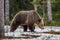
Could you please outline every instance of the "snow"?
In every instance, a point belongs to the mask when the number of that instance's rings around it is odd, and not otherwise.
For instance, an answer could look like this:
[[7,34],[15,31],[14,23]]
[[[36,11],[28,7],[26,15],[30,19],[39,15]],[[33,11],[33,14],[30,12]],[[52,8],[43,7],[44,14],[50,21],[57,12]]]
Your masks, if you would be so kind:
[[[10,27],[11,26],[7,25],[4,27],[5,31],[5,36],[9,36],[16,37],[26,37],[22,35],[29,35],[30,38],[19,38],[21,39],[16,38],[18,39],[14,38],[14,40],[60,40],[60,35],[58,34],[54,35],[56,34],[52,34],[42,33],[43,32],[49,32],[47,31],[52,30],[60,32],[60,27],[56,26],[45,26],[44,29],[40,29],[40,28],[36,26],[36,30],[35,28],[36,33],[32,32],[23,32],[23,28],[19,27],[15,30],[17,31],[11,32],[10,31]],[[33,37],[36,36],[38,37]],[[32,36],[31,37],[31,35],[32,35]]]

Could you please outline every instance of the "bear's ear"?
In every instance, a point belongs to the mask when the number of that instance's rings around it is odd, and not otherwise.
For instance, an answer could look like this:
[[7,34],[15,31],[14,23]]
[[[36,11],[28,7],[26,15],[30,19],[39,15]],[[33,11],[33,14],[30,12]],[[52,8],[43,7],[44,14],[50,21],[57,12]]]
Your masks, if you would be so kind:
[[38,19],[38,22],[41,22],[41,19]]

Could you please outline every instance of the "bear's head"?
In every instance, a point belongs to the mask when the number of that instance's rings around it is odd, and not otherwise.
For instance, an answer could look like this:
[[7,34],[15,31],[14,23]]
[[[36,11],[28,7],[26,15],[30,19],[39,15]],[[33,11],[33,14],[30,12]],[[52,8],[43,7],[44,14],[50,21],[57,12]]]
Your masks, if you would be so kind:
[[38,24],[39,28],[44,29],[44,23],[43,19],[38,19],[37,26]]
[[39,14],[37,11],[33,11],[34,15],[34,18],[36,22],[35,24],[36,24],[40,27],[38,28],[44,29],[44,23],[43,19]]

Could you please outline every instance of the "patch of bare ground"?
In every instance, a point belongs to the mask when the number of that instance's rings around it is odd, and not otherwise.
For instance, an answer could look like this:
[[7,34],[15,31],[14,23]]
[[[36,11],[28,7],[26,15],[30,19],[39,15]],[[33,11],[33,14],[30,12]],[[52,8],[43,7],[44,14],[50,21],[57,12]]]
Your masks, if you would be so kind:
[[27,37],[32,38],[36,38],[41,36],[39,35],[31,35],[27,34],[23,34],[21,35]]
[[52,30],[51,30],[47,32],[43,32],[43,33],[54,34],[60,34],[60,32]]
[[0,38],[1,39],[18,39],[23,38],[24,39],[35,38],[40,37],[40,35],[33,35],[25,34],[21,34],[21,36],[17,37],[8,36]]

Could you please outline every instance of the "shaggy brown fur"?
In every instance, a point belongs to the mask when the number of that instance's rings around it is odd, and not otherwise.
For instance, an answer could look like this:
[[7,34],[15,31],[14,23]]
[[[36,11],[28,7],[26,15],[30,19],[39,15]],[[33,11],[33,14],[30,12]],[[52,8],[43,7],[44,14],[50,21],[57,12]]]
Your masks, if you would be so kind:
[[39,27],[43,29],[44,23],[43,25],[43,20],[37,12],[33,10],[29,11],[21,11],[16,14],[12,21],[11,26],[11,30],[9,31],[14,32],[20,24],[22,27],[23,25],[24,31],[27,31],[27,28],[31,29],[30,30],[30,31],[34,31],[35,27],[34,23],[35,24],[36,23]]

